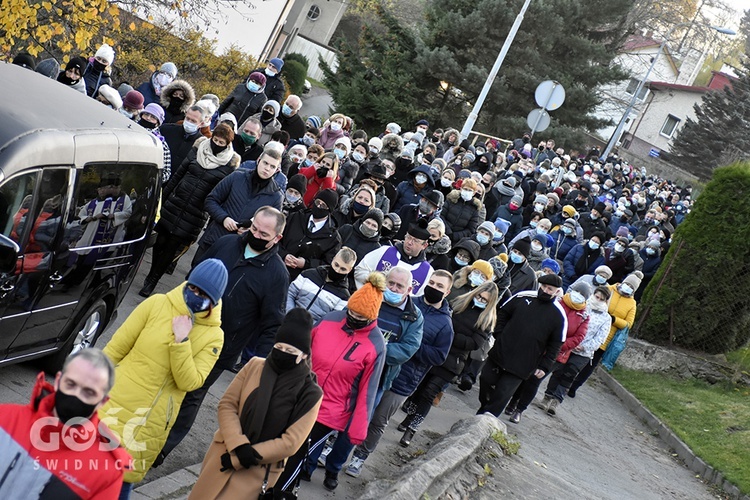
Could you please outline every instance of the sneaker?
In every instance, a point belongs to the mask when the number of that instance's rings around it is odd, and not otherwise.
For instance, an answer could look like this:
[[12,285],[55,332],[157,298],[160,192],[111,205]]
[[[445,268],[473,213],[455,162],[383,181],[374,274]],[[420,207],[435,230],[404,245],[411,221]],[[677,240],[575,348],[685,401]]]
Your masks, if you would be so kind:
[[324,467],[325,467],[326,463],[326,459],[328,455],[332,450],[332,446],[326,444],[317,461],[319,466]]
[[415,429],[407,428],[399,442],[400,446],[404,447],[408,447],[416,431]]
[[570,388],[568,391],[567,395],[571,398],[575,398],[577,389],[575,388]]
[[556,414],[556,410],[560,402],[556,399],[552,399],[547,410],[546,409],[548,415],[555,416]]
[[542,400],[538,403],[538,407],[544,411],[547,411],[551,402],[553,399],[545,394]]
[[337,488],[338,484],[338,479],[337,474],[332,472],[326,471],[325,478],[323,482],[323,486],[329,491],[333,491]]
[[519,423],[521,419],[522,413],[521,411],[516,410],[510,418],[509,421],[512,423],[517,424]]
[[507,415],[511,415],[515,413],[516,411],[516,404],[512,403],[509,403],[506,407],[504,411],[505,414]]
[[345,473],[352,477],[358,477],[361,473],[365,460],[355,455],[350,462],[346,468]]

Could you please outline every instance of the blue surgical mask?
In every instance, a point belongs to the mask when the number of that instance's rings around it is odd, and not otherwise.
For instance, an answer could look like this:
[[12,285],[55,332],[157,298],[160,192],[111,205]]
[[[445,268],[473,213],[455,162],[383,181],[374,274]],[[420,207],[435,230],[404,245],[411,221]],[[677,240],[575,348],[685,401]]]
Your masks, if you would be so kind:
[[564,234],[568,235],[572,234],[573,230],[572,228],[565,226],[563,226],[562,231]]
[[529,226],[532,228],[536,228],[536,227],[538,223],[537,221],[530,221]]
[[190,135],[191,135],[198,131],[198,125],[191,123],[192,122],[183,121],[183,128],[186,133]]
[[186,284],[183,290],[183,297],[191,315],[204,311],[208,310],[210,305],[210,299],[198,296],[189,289]]
[[482,274],[481,273],[481,272],[476,271],[472,271],[469,276],[469,280],[472,285],[476,287],[484,283],[486,280]]
[[396,305],[401,303],[404,297],[403,294],[399,294],[390,290],[390,289],[386,288],[386,289],[383,293],[383,297],[384,301],[390,304]]
[[477,234],[476,237],[477,242],[482,246],[486,245],[489,241],[489,237],[483,234]]
[[570,298],[572,303],[577,304],[583,304],[586,300],[584,296],[579,292],[575,291],[571,291],[573,292],[570,292]]
[[595,250],[599,249],[600,245],[597,243],[590,240],[588,243],[588,245],[591,250]]
[[303,144],[308,148],[315,144],[315,140],[313,137],[307,136],[303,136],[302,139]]
[[365,159],[364,157],[360,152],[356,151],[352,153],[352,159],[357,162],[360,163]]
[[480,301],[475,297],[473,300],[474,306],[480,309],[485,309],[487,305],[487,304]]
[[633,294],[633,290],[629,285],[625,284],[621,284],[619,288],[620,293],[625,296],[630,296]]
[[338,158],[340,160],[344,158],[346,154],[346,152],[338,148],[335,148],[333,151],[334,153]]
[[460,266],[463,267],[469,264],[469,262],[461,259],[457,256],[455,256],[454,259],[455,263]]
[[649,255],[654,255],[656,252],[657,251],[653,248],[649,247],[646,249],[646,253]]
[[594,278],[595,282],[600,285],[601,285],[605,284],[607,280],[603,276],[599,275],[595,275]]
[[261,90],[261,86],[255,82],[251,81],[247,81],[246,86],[247,90],[253,93],[257,93]]
[[290,204],[294,204],[298,202],[301,199],[300,196],[294,195],[292,195],[288,193],[285,194],[286,199]]
[[304,165],[308,167],[313,165],[313,160],[306,158],[304,161]]
[[523,256],[516,253],[511,253],[510,256],[511,261],[516,264],[520,264],[524,262],[524,258]]
[[270,71],[267,67],[264,71],[265,74],[269,77],[273,77],[277,74],[271,70]]
[[282,109],[282,113],[283,115],[288,117],[292,115],[293,111],[291,107],[286,104],[283,104]]
[[536,229],[536,233],[541,235],[542,234],[547,234],[548,230],[546,228],[542,228],[538,227]]

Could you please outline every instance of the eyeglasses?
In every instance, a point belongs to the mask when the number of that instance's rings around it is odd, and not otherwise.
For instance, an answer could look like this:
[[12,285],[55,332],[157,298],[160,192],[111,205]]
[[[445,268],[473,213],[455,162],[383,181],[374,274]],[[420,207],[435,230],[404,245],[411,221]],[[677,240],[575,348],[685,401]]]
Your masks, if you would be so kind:
[[477,301],[484,304],[488,304],[489,300],[489,299],[486,295],[482,295],[480,294],[475,297]]
[[417,245],[422,245],[426,243],[426,241],[421,239],[418,239],[407,233],[405,236],[404,242],[408,242],[413,243]]
[[329,208],[327,204],[323,201],[320,199],[315,199],[314,201],[314,205],[319,208],[321,209],[328,210]]

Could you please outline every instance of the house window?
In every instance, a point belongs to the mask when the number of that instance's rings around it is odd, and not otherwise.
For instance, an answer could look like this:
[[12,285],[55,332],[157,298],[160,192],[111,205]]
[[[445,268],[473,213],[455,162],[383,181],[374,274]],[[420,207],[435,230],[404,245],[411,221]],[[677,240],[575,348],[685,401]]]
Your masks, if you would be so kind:
[[[633,78],[631,78],[629,83],[626,89],[626,93],[630,95],[634,94],[640,82],[640,80]],[[648,90],[644,84],[639,93],[638,98],[640,100],[644,100],[648,92]]]
[[668,115],[668,116],[662,128],[661,129],[660,134],[666,137],[671,138],[676,130],[681,120],[673,115]]
[[307,18],[311,21],[315,21],[320,17],[321,11],[319,7],[317,5],[313,4],[314,5],[311,5],[309,11],[308,9]]

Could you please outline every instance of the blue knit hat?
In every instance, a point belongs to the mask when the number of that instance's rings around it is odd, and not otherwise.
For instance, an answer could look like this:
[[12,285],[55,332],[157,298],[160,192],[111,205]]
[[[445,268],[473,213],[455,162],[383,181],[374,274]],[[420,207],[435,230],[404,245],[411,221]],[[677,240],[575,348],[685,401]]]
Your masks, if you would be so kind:
[[197,265],[191,272],[188,278],[187,283],[195,286],[204,292],[211,300],[214,306],[217,305],[223,294],[227,285],[228,279],[228,273],[226,268],[220,260],[211,258],[204,261]]
[[321,118],[313,115],[307,118],[307,123],[308,123],[312,126],[319,129],[321,127],[322,123]]
[[560,267],[559,263],[555,260],[550,258],[546,258],[548,259],[543,260],[541,264],[540,269],[548,268],[554,272],[555,274],[559,274],[560,272]]
[[505,220],[501,218],[497,218],[494,224],[498,231],[502,233],[504,237],[507,233],[507,232],[510,227],[510,222]]
[[271,58],[269,62],[275,66],[273,67],[276,67],[279,73],[282,69],[284,65],[284,61],[282,59],[278,58]]

